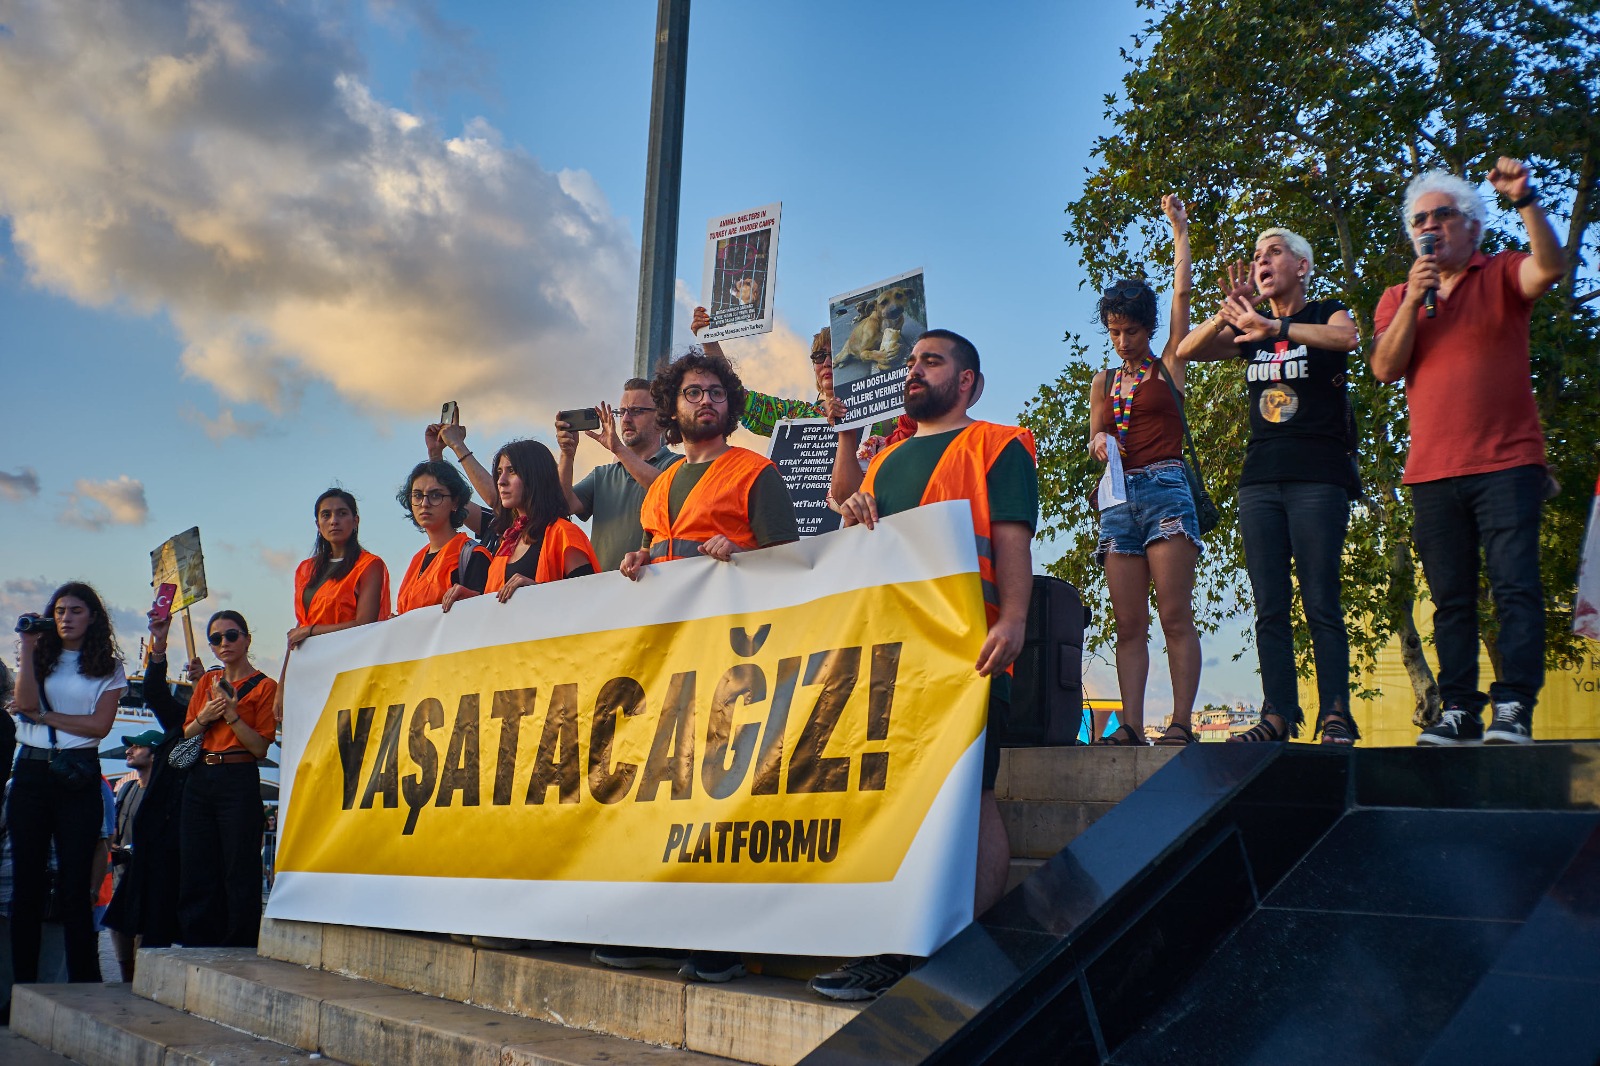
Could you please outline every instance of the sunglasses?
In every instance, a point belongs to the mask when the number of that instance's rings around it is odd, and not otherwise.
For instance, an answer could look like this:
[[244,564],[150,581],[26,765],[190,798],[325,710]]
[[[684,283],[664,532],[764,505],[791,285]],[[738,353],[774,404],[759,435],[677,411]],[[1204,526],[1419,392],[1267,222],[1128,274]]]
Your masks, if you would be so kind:
[[1464,213],[1455,206],[1446,205],[1434,208],[1430,211],[1419,211],[1411,216],[1411,224],[1413,228],[1419,228],[1426,224],[1431,217],[1435,221],[1442,224],[1455,217],[1460,216]]
[[1115,299],[1132,300],[1136,299],[1148,290],[1145,286],[1137,284],[1113,286],[1102,291],[1102,296],[1108,299]]
[[223,631],[210,633],[207,638],[211,646],[217,647],[226,642],[236,642],[247,634],[236,628],[230,628]]
[[810,353],[810,359],[813,364],[819,366],[831,362],[831,353],[826,350],[815,350]]

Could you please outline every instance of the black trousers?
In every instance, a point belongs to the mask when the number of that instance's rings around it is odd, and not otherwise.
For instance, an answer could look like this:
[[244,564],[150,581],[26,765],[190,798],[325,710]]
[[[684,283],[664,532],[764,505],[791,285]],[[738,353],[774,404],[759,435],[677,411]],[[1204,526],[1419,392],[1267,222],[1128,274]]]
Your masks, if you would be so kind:
[[189,946],[258,946],[263,878],[261,853],[264,818],[258,771],[254,763],[199,764],[190,771],[183,795],[180,825],[180,881],[179,914],[181,942]]
[[[51,845],[55,847],[57,870],[57,894],[70,982],[100,982],[98,942],[93,922],[90,877],[96,843],[101,838],[104,809],[98,773],[93,777],[93,788],[64,789],[44,759],[18,758],[12,779],[7,815],[13,858],[13,893],[11,917],[11,940],[14,980],[19,985],[38,981],[42,922],[52,886],[49,864]],[[98,771],[95,749],[84,749],[81,757]]]

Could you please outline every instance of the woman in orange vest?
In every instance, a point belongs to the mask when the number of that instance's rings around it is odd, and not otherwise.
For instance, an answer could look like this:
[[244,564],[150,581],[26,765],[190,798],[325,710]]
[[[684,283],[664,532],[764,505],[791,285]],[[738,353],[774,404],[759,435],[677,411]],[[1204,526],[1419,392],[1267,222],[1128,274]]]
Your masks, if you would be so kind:
[[458,529],[466,519],[471,493],[465,479],[454,466],[442,460],[430,460],[417,464],[395,498],[406,510],[412,522],[429,540],[413,557],[400,584],[396,604],[396,614],[428,606],[447,605],[462,593],[450,594],[461,588],[465,594],[480,594],[486,586],[491,558],[489,552]]
[[389,572],[381,559],[360,547],[358,539],[359,514],[355,497],[343,489],[331,488],[318,497],[314,510],[318,531],[312,556],[299,564],[295,576],[295,614],[298,625],[288,632],[288,643],[291,650],[310,637],[383,620],[390,616]]
[[496,594],[500,602],[508,602],[518,587],[596,573],[599,564],[586,534],[571,520],[554,458],[548,448],[537,441],[519,440],[506,443],[497,453],[492,464],[499,499],[494,518],[494,528],[502,531],[499,547],[490,566],[485,592]]

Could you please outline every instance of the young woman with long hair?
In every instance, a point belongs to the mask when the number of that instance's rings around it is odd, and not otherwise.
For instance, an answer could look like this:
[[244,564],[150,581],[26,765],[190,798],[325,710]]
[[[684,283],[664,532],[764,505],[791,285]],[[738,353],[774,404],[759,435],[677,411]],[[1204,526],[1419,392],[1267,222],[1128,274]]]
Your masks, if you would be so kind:
[[99,982],[101,978],[91,896],[91,873],[104,815],[97,744],[113,727],[119,698],[128,686],[108,614],[99,595],[87,584],[69,581],[54,592],[42,616],[29,616],[36,624],[21,634],[20,666],[12,710],[17,715],[19,747],[7,812],[13,859],[11,943],[14,980],[21,985],[38,980],[42,920],[51,888],[50,851],[55,844],[57,883],[69,982]]
[[298,565],[295,577],[295,614],[298,625],[287,633],[291,650],[310,637],[381,620],[390,617],[389,571],[381,559],[361,548],[358,538],[359,512],[355,496],[341,488],[329,488],[318,497],[313,511],[318,530],[312,555]]
[[[548,447],[534,440],[516,440],[501,446],[492,463],[498,498],[493,527],[500,532],[500,545],[490,567],[485,592],[495,594],[500,602],[508,602],[518,587],[596,573],[599,564],[585,532],[568,518],[569,512],[555,460]],[[446,606],[467,593],[456,587],[446,597]]]

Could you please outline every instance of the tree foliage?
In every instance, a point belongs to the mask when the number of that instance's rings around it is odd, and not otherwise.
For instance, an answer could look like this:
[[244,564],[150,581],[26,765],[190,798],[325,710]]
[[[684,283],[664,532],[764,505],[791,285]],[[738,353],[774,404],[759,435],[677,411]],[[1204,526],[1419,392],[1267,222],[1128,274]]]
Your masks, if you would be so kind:
[[[1409,437],[1403,389],[1376,383],[1366,365],[1374,309],[1384,288],[1403,281],[1413,257],[1398,215],[1404,187],[1418,172],[1440,167],[1477,181],[1500,154],[1527,160],[1567,251],[1570,268],[1557,291],[1536,304],[1532,332],[1534,385],[1560,494],[1547,504],[1542,538],[1551,666],[1570,662],[1579,651],[1569,623],[1578,554],[1600,449],[1600,331],[1594,254],[1600,230],[1600,2],[1440,0],[1424,5],[1388,0],[1353,0],[1333,7],[1276,0],[1140,0],[1152,14],[1124,56],[1123,92],[1104,101],[1115,132],[1097,141],[1083,192],[1068,208],[1067,237],[1096,289],[1123,275],[1169,281],[1171,250],[1158,202],[1170,190],[1188,201],[1195,269],[1195,320],[1214,311],[1221,295],[1212,283],[1229,260],[1249,257],[1259,231],[1283,225],[1307,237],[1317,256],[1309,298],[1335,297],[1347,304],[1363,333],[1363,347],[1351,356],[1353,399],[1362,428],[1362,472],[1367,501],[1352,513],[1343,591],[1353,644],[1358,672],[1396,635],[1401,636],[1422,716],[1431,716],[1437,698],[1411,618],[1420,589],[1410,538],[1411,504],[1400,484]],[[1088,386],[1096,365],[1109,362],[1070,332],[1067,368],[1022,413],[1039,442],[1044,530],[1068,544],[1050,570],[1078,585],[1099,609],[1098,645],[1112,639],[1103,581],[1091,560],[1097,529],[1085,499],[1100,471],[1087,454]],[[1223,523],[1208,539],[1197,577],[1197,619],[1208,631],[1250,598],[1233,504],[1249,426],[1243,375],[1234,364],[1191,366],[1188,409],[1208,485],[1223,511]],[[1485,250],[1526,245],[1519,219],[1484,186],[1489,213]],[[1303,671],[1309,671],[1310,638],[1296,604],[1296,643]]]

